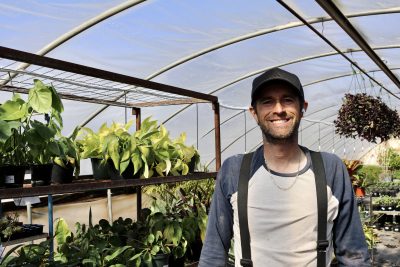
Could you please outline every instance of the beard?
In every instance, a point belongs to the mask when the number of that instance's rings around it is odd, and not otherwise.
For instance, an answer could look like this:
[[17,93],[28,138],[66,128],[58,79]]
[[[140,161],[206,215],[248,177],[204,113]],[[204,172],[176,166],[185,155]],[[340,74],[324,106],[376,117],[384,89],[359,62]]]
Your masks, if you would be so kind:
[[269,127],[265,124],[259,122],[258,124],[266,141],[273,144],[285,143],[289,141],[296,141],[297,143],[297,138],[299,126],[300,124],[300,120],[296,118],[294,118],[294,123],[288,128],[284,130],[286,131],[278,131],[272,127]]

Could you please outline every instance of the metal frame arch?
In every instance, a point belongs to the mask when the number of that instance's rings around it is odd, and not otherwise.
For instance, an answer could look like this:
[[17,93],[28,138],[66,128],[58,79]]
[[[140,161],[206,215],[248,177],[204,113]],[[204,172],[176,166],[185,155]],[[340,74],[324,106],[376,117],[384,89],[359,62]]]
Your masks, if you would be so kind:
[[[315,59],[330,56],[337,55],[340,53],[332,51],[333,52],[324,53],[307,57],[300,58],[295,60],[273,66],[269,66],[269,67],[258,70],[252,72],[242,76],[230,82],[223,85],[212,91],[208,92],[209,94],[213,94],[229,86],[239,82],[253,76],[261,73],[266,70],[270,68],[277,67],[281,67],[297,63]],[[352,73],[346,74],[327,78],[319,80],[303,85],[303,87],[313,84],[333,79],[349,76],[354,74]],[[187,105],[174,113],[169,117],[163,121],[163,124],[167,123],[170,120],[191,106],[192,105]],[[375,50],[390,49],[396,49],[400,48],[400,44],[396,45],[380,46],[372,48]],[[362,52],[362,49],[358,48],[352,48],[350,49],[342,50],[342,53],[358,52]],[[220,103],[220,107],[227,107],[227,106]],[[390,68],[394,70],[398,68],[396,68]],[[380,70],[374,70],[375,72]]]
[[[279,31],[296,27],[305,26],[302,22],[290,22],[283,25],[278,25],[274,27],[262,30],[233,38],[224,42],[197,52],[180,59],[164,67],[150,75],[145,78],[149,80],[154,78],[167,71],[182,64],[207,53],[211,52],[229,45],[249,39],[273,32]],[[356,17],[374,15],[388,14],[393,13],[400,13],[400,8],[391,8],[389,9],[383,9],[367,12],[353,13],[346,16],[350,17]],[[103,106],[96,111],[85,120],[81,125],[83,126],[90,122],[91,120],[107,108],[109,106]],[[333,19],[329,17],[321,17],[308,20],[306,21],[311,24],[322,22],[330,21]],[[176,115],[180,113],[179,110],[177,114],[175,113],[170,117],[163,121],[164,124]],[[186,109],[189,105],[182,109],[182,111]],[[123,98],[123,95],[119,96]]]
[[[306,26],[301,22],[291,22],[284,24],[275,26],[271,28],[261,30],[240,36],[231,39],[226,41],[204,49],[187,56],[176,61],[162,68],[158,71],[145,78],[147,79],[152,79],[165,72],[184,63],[196,58],[200,56],[227,46],[249,39],[274,32],[285,30],[297,27]],[[398,8],[393,8],[376,10],[367,12],[353,13],[345,15],[350,18],[367,16],[374,15],[379,15],[395,13],[400,13],[400,7]],[[310,24],[313,24],[322,22],[333,21],[331,17],[328,16],[324,17],[313,18],[306,21]]]

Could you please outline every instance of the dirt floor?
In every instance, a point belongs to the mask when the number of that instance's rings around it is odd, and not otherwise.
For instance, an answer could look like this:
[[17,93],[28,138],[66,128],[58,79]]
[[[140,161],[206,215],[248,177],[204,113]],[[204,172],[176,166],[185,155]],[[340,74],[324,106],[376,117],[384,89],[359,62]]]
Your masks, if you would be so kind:
[[387,231],[383,230],[374,230],[378,234],[379,242],[376,248],[373,252],[372,259],[373,257],[373,267],[400,267],[400,232]]

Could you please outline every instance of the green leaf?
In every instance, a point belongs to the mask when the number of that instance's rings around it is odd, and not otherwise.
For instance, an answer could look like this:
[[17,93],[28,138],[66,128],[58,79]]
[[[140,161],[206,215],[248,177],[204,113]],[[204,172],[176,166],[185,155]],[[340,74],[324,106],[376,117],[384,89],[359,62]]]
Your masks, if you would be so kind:
[[156,255],[160,250],[160,246],[156,245],[154,245],[151,250],[151,254],[154,255]]
[[182,175],[187,175],[189,171],[189,168],[187,164],[185,163],[183,163],[182,166],[183,166],[182,171]]
[[172,242],[174,237],[174,226],[172,224],[168,224],[165,228],[163,232],[163,234],[164,238],[168,240],[170,242]]
[[0,141],[4,141],[8,139],[12,134],[12,129],[18,129],[21,125],[21,123],[16,121],[12,121],[8,122],[1,120],[0,121]]
[[123,253],[125,251],[130,248],[133,248],[130,246],[123,246],[125,247],[120,247],[110,255],[109,255],[104,258],[106,262],[109,262],[113,260]]
[[152,244],[155,240],[155,236],[153,234],[149,234],[147,238],[147,242],[150,244]]
[[56,133],[54,130],[48,127],[44,124],[41,122],[35,120],[31,122],[32,127],[31,129],[36,131],[42,138],[42,139],[47,140],[54,137]]
[[56,142],[52,141],[48,143],[47,149],[54,155],[60,155],[61,153],[59,147]]
[[0,120],[9,121],[14,120],[18,120],[23,119],[27,117],[27,113],[28,111],[27,106],[25,103],[21,105],[20,101],[16,101],[8,100],[0,106]]
[[55,237],[55,238],[58,244],[59,245],[64,244],[66,241],[67,237],[71,236],[71,232],[69,229],[68,225],[64,219],[62,218],[58,219],[56,226]]
[[152,257],[150,253],[151,252],[146,251],[143,255],[143,259],[145,262],[149,262],[150,263],[152,259]]
[[52,103],[52,93],[48,86],[44,84],[39,80],[34,80],[34,87],[29,91],[29,95],[28,100],[29,104],[33,109],[39,113],[48,113],[51,111]]
[[60,114],[61,113],[64,111],[64,108],[60,97],[57,92],[53,86],[48,86],[49,90],[50,89],[52,97],[52,108]]
[[143,165],[143,162],[139,154],[132,154],[131,156],[131,160],[134,166],[134,174],[135,174],[140,170]]
[[128,159],[127,161],[121,162],[120,163],[120,174],[121,174],[126,170],[129,165],[130,161]]

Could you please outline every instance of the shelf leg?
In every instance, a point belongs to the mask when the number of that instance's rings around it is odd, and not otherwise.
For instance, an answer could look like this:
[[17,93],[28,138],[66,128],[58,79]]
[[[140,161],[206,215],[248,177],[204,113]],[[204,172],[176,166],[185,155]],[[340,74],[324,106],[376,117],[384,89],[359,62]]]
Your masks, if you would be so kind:
[[28,224],[32,224],[32,207],[30,202],[28,202],[26,206],[27,208],[27,218]]
[[141,191],[142,187],[140,186],[136,186],[137,205],[137,216],[136,220],[140,220],[139,219],[141,215],[142,203],[142,189]]
[[54,243],[53,224],[53,202],[52,195],[48,195],[48,220],[49,228],[50,246],[50,253],[49,258],[51,262],[53,260],[54,248]]
[[111,225],[112,225],[113,220],[112,205],[112,196],[111,189],[107,189],[107,200],[108,214],[108,218]]

